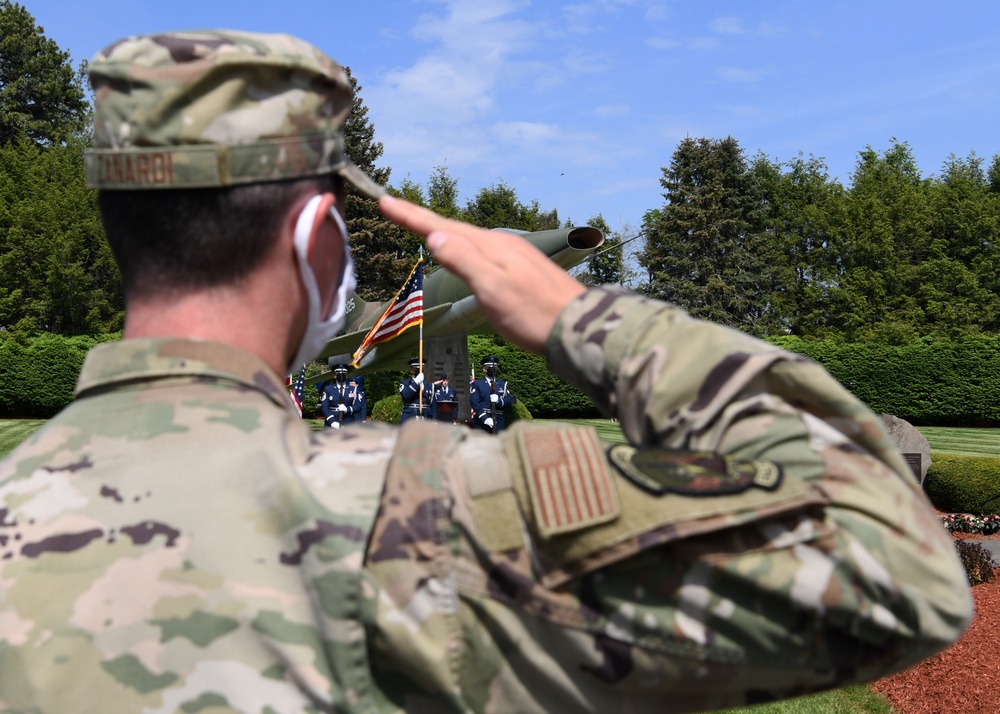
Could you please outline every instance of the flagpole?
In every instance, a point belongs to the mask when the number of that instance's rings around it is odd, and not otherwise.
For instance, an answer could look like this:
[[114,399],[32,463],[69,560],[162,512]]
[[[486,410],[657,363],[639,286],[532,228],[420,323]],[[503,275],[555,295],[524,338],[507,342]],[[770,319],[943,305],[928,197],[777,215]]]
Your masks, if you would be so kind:
[[[421,318],[419,322],[419,333],[418,338],[419,344],[418,353],[419,367],[422,373],[424,371],[423,348],[423,306],[421,302]],[[423,404],[422,400],[423,390],[423,383],[418,386],[418,414],[422,419],[423,415]],[[422,244],[419,249],[419,254],[418,265],[423,261]],[[424,380],[427,381],[428,375],[424,373]]]

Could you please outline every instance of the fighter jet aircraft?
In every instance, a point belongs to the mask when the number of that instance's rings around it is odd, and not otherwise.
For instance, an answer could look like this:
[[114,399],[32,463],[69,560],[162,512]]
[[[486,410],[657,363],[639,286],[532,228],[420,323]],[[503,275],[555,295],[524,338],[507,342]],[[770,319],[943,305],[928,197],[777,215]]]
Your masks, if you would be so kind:
[[[423,330],[424,341],[436,341],[440,352],[453,352],[443,348],[439,338],[460,338],[447,341],[465,353],[464,341],[468,334],[491,333],[490,327],[465,283],[444,268],[439,268],[424,276],[423,287],[424,321]],[[522,236],[567,271],[580,263],[604,243],[604,235],[596,228],[585,226],[532,232],[504,229],[495,229]],[[321,356],[327,358],[330,365],[341,363],[350,364],[354,353],[375,321],[385,308],[387,303],[365,303],[355,294],[348,300],[345,330],[328,343]],[[419,329],[411,328],[397,337],[374,347],[363,357],[356,374],[383,370],[404,369],[408,360],[417,354]],[[308,384],[332,379],[331,372],[309,378]],[[431,366],[442,369],[442,359],[431,360]],[[456,373],[452,378],[454,384],[459,384]]]

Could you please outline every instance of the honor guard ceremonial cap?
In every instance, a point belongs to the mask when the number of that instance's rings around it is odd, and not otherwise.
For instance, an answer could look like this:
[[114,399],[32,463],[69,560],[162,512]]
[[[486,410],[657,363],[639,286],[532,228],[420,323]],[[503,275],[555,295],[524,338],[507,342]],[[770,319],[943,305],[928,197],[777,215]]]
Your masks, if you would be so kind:
[[284,180],[337,173],[368,198],[379,199],[386,191],[350,161],[345,152],[344,125],[354,103],[351,83],[345,69],[308,42],[291,36],[223,30],[171,32],[124,38],[100,51],[88,65],[94,96],[94,137],[85,159],[88,186],[106,190],[205,188]]

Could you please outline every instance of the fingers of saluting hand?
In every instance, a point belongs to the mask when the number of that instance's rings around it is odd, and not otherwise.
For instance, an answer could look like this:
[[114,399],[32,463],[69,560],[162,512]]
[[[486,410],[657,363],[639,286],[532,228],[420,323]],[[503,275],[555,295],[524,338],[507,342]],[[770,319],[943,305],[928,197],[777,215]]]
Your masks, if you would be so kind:
[[380,209],[390,220],[426,238],[429,249],[440,264],[467,283],[475,296],[483,313],[500,334],[529,350],[541,353],[548,335],[561,310],[585,288],[531,244],[518,236],[497,231],[489,231],[464,223],[444,218],[428,210],[400,199],[385,196],[380,202]]

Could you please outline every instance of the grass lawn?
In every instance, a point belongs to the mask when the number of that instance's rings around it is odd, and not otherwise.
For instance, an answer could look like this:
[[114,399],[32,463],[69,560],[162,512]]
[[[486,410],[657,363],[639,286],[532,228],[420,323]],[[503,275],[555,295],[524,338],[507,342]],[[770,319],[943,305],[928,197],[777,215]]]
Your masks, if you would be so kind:
[[43,424],[47,420],[33,419],[19,419],[15,420],[0,420],[0,458],[19,444]]
[[863,684],[794,699],[748,707],[742,707],[726,710],[720,710],[720,714],[891,714],[895,711],[886,699]]
[[1000,457],[1000,429],[992,428],[919,427],[918,429],[930,442],[932,450],[961,455],[977,456]]

